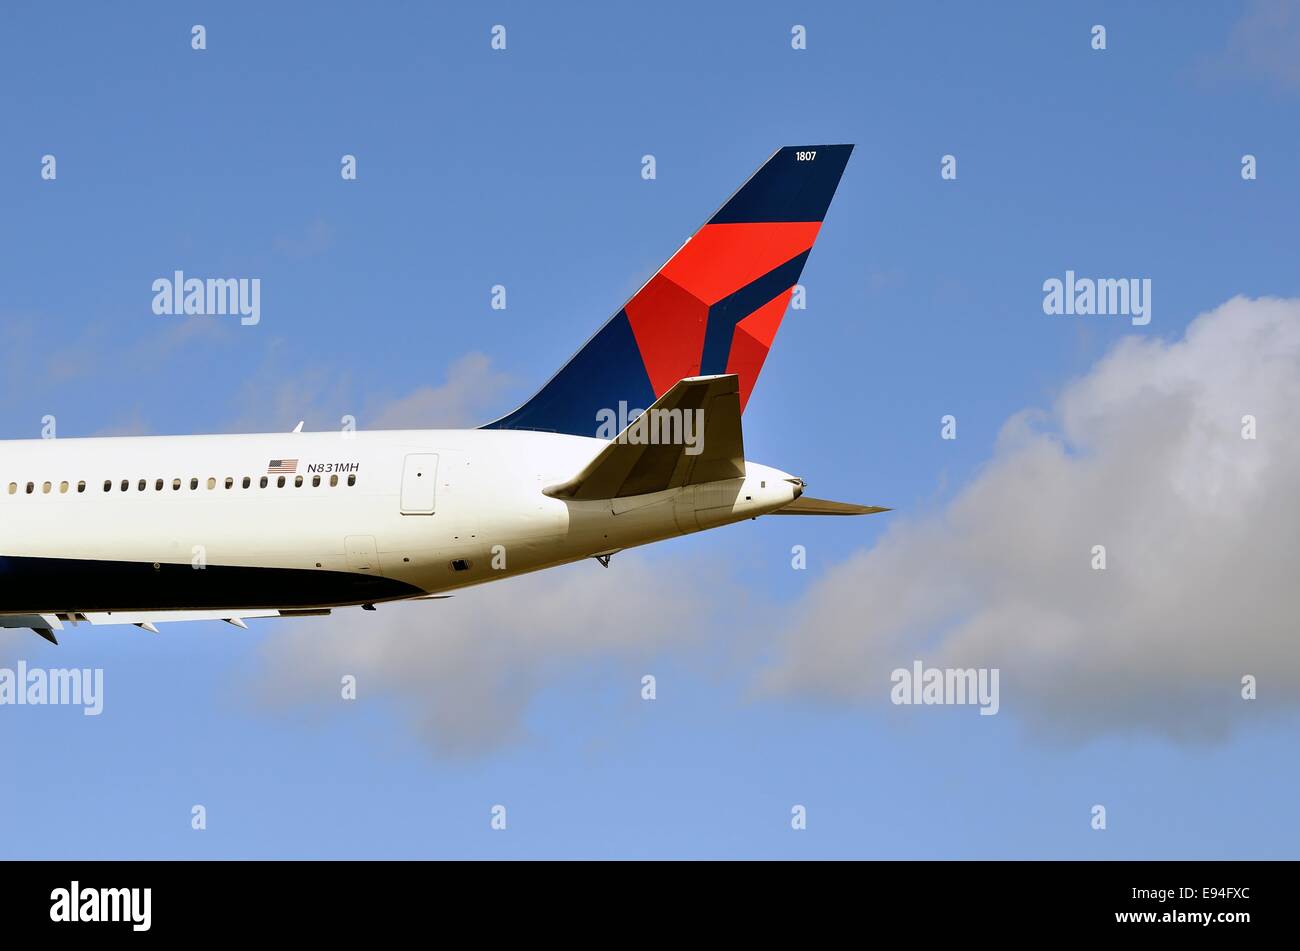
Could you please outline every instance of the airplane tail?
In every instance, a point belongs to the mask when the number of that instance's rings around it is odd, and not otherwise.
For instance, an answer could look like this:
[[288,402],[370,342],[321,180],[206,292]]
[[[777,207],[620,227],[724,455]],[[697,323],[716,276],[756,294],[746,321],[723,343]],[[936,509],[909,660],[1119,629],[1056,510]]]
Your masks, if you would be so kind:
[[823,145],[780,148],[532,398],[508,415],[482,428],[540,430],[593,437],[622,403],[628,413],[647,408],[684,378],[733,374],[739,378],[739,401],[742,412],[765,360],[851,152],[853,145]]

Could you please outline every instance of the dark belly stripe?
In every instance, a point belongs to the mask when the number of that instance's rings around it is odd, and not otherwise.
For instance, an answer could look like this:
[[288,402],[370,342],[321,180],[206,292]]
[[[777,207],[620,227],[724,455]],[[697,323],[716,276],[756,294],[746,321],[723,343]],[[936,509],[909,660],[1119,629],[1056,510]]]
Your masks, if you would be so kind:
[[42,613],[171,610],[213,610],[247,608],[303,608],[355,604],[409,597],[425,593],[413,585],[376,575],[330,570],[210,565],[200,570],[189,565],[145,563],[34,557],[0,556],[0,613]]

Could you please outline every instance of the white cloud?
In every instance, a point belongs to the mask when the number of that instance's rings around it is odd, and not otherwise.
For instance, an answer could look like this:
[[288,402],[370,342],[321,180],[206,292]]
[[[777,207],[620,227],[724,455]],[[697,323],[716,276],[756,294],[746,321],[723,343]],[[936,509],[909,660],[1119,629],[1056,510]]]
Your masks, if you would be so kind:
[[1281,89],[1291,91],[1300,90],[1300,6],[1300,0],[1253,0],[1232,27],[1224,51],[1215,59],[1207,63],[1204,71],[1211,80],[1217,76],[1241,77],[1269,83]]
[[[303,704],[317,710],[341,710],[340,679],[349,673],[358,679],[358,701],[395,702],[402,718],[437,754],[475,756],[521,738],[525,714],[543,687],[584,665],[613,660],[642,661],[669,645],[680,645],[710,635],[708,586],[697,569],[652,562],[626,553],[609,570],[588,562],[460,591],[451,599],[379,605],[375,613],[346,609],[328,618],[286,622],[264,644],[261,667],[253,674],[258,696],[268,705]],[[620,688],[637,697],[641,667],[627,669]]]
[[301,259],[317,256],[329,250],[333,247],[336,232],[334,227],[318,216],[308,224],[300,237],[281,236],[274,239],[273,244],[274,250],[292,258]]
[[495,369],[487,356],[472,352],[459,358],[447,368],[445,379],[437,385],[422,385],[398,398],[358,397],[352,373],[324,367],[309,368],[289,378],[280,371],[282,343],[275,345],[262,367],[244,383],[236,400],[241,408],[226,428],[231,432],[281,431],[290,429],[298,420],[306,420],[308,430],[338,429],[345,414],[355,417],[359,430],[453,428],[478,426],[501,414],[501,398],[509,383],[509,376]]
[[[1194,321],[1178,343],[1129,336],[1085,376],[1066,387],[1050,412],[1025,412],[1007,421],[988,466],[936,516],[899,521],[878,545],[833,570],[791,613],[791,632],[761,683],[768,691],[833,697],[854,702],[887,701],[890,670],[919,658],[932,665],[1000,667],[1004,710],[1016,711],[1034,731],[1078,737],[1136,727],[1179,738],[1213,737],[1269,708],[1300,703],[1300,304],[1300,300],[1235,299]],[[1240,678],[1257,675],[1261,698],[1253,704],[1240,699]],[[1106,545],[1108,568],[1097,572],[1091,567],[1093,545]],[[1258,419],[1258,439],[1241,438],[1242,416]]]
[[491,408],[509,383],[509,376],[492,368],[490,359],[481,353],[470,353],[460,358],[448,369],[446,380],[438,386],[424,386],[371,412],[365,422],[365,429],[447,428],[478,426],[495,418]]
[[153,374],[182,360],[189,349],[229,346],[230,336],[226,328],[212,320],[164,320],[151,316],[148,332],[136,337],[124,337],[119,322],[103,317],[68,332],[65,318],[53,314],[4,312],[0,314],[0,401],[7,409],[5,438],[34,438],[40,434],[42,416],[69,404],[68,387],[94,391],[101,404],[118,405],[117,418],[110,426],[87,424],[85,416],[68,414],[58,422],[61,435],[126,435],[147,433],[151,429],[135,401],[138,395],[129,382],[141,374]]

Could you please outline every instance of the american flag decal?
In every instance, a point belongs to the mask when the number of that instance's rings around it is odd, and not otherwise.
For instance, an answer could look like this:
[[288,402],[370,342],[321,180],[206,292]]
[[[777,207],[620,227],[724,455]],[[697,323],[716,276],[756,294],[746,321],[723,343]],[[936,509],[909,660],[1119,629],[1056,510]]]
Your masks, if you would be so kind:
[[279,459],[270,461],[267,470],[268,474],[296,474],[298,463],[298,459]]

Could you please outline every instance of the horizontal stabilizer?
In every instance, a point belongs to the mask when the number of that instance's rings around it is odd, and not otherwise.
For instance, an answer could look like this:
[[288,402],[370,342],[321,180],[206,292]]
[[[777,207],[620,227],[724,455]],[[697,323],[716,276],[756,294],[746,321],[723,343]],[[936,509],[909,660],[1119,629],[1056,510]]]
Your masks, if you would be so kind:
[[781,515],[852,515],[875,514],[892,510],[886,507],[870,506],[812,498],[807,496],[800,496],[788,505],[770,514]]
[[736,374],[681,379],[623,430],[574,478],[543,490],[548,496],[579,501],[611,499],[652,493],[690,485],[745,477],[745,469],[738,378]]

